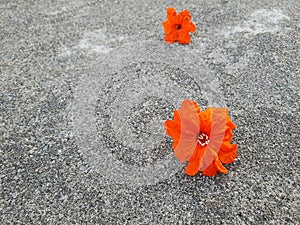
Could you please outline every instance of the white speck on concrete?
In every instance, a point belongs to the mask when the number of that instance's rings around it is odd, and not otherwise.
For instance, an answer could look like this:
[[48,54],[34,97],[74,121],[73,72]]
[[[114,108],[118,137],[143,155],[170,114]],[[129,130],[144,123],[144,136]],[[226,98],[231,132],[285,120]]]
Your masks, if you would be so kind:
[[61,195],[59,199],[60,201],[64,201],[68,200],[69,196],[68,198],[68,195]]
[[55,16],[62,13],[66,12],[68,10],[67,7],[64,6],[59,9],[60,10],[48,11],[46,14],[48,15]]
[[258,21],[271,23],[276,24],[278,24],[281,20],[285,19],[289,20],[290,19],[288,15],[283,14],[281,10],[275,10],[275,9],[270,11],[263,9],[259,10],[257,10],[252,13],[251,16],[253,20],[254,23],[257,18]]
[[60,49],[59,56],[69,56],[73,54],[73,50],[71,48],[64,46],[64,47]]
[[104,45],[93,45],[90,41],[90,40],[86,38],[81,40],[80,41],[80,42],[78,46],[82,49],[86,49],[92,52],[105,53],[109,53],[111,50],[112,49]]
[[234,35],[238,33],[243,33],[246,35],[255,35],[263,33],[273,33],[277,32],[282,28],[279,22],[285,19],[289,21],[290,17],[286,15],[280,10],[275,9],[271,10],[261,9],[257,10],[250,14],[250,18],[242,23],[242,24],[232,27],[227,27],[229,28],[222,30],[222,34],[227,37]]
[[86,33],[83,38],[79,41],[79,43],[77,47],[78,48],[82,50],[86,50],[90,53],[103,53],[105,54],[110,52],[113,48],[116,43],[124,41],[124,37],[121,37],[113,34],[109,34],[105,32],[105,31],[101,29],[102,30],[98,30],[91,32]]

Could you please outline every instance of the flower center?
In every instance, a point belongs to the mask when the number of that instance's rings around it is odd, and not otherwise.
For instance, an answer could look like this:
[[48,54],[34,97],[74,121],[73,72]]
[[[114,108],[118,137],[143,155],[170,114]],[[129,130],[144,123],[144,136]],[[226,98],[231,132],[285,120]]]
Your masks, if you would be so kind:
[[180,30],[181,29],[181,25],[179,24],[175,24],[175,29]]
[[208,135],[206,133],[202,132],[200,132],[197,136],[197,142],[202,146],[204,146],[208,144],[210,140],[209,139]]

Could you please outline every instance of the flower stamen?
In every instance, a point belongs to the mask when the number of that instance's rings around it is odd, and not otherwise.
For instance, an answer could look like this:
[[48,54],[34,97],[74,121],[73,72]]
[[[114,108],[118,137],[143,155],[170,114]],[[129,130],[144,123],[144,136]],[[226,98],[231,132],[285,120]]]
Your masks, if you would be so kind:
[[175,24],[175,28],[176,30],[180,30],[181,29],[181,25],[179,24]]
[[197,139],[196,137],[198,143],[203,147],[206,145],[208,145],[209,141],[210,141],[208,135],[206,133],[202,132],[201,132],[197,135]]

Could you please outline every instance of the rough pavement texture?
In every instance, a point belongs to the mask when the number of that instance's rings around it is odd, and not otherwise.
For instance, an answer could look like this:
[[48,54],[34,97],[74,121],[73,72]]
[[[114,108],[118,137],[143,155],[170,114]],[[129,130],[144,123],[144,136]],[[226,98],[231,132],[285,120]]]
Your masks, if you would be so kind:
[[[217,0],[165,1],[158,0],[98,1],[8,1],[2,0],[0,5],[0,224],[296,224],[300,224],[299,171],[299,101],[300,1],[236,1]],[[201,176],[189,177],[183,173],[183,165],[179,165],[172,155],[171,140],[164,135],[163,121],[172,117],[173,109],[178,107],[184,98],[192,98],[202,106],[215,105],[228,107],[233,120],[238,127],[234,141],[239,144],[239,159],[228,167],[230,174],[210,178]],[[163,42],[163,30],[161,24],[165,18],[166,6],[172,6],[178,10],[189,9],[197,28],[189,46],[168,45]]]

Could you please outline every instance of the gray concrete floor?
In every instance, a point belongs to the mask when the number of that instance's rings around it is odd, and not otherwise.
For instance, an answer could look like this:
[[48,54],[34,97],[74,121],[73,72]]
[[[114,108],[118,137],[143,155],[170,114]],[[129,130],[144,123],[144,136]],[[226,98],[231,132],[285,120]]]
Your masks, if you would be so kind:
[[[1,0],[0,6],[0,224],[299,224],[299,95],[300,1],[236,1],[215,0],[209,1],[196,0],[186,1],[136,0],[120,1],[45,1],[9,1]],[[239,156],[236,162],[227,166],[229,175],[218,174],[214,179],[201,176],[189,177],[184,174],[184,165],[179,164],[172,154],[171,141],[164,133],[163,121],[172,117],[173,110],[179,107],[182,99],[194,99],[204,108],[210,105],[228,107],[231,117],[237,125],[234,141],[239,144]],[[190,45],[164,44],[162,23],[169,5],[179,10],[189,9],[197,28]]]

